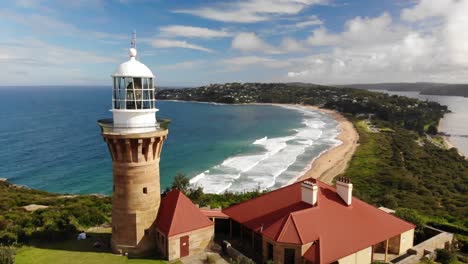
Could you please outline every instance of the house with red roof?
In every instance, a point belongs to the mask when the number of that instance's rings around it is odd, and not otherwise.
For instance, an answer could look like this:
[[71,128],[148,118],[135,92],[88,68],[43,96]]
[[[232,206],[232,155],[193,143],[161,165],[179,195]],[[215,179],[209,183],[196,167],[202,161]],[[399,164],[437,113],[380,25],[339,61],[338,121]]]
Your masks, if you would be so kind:
[[312,179],[296,183],[270,192],[258,197],[230,207],[222,211],[231,219],[230,236],[241,240],[243,245],[248,245],[251,257],[258,263],[266,262],[295,264],[304,263],[320,264],[325,263],[353,264],[370,263],[375,260],[377,255],[386,259],[389,254],[399,255],[404,253],[413,246],[413,240],[415,226],[364,202],[352,196],[352,184],[346,179],[339,179],[335,188],[317,180]]
[[208,249],[214,238],[214,223],[202,213],[199,208],[192,203],[190,199],[185,196],[181,191],[175,189],[169,192],[162,198],[158,214],[155,222],[156,230],[156,246],[158,250],[166,259],[171,260],[177,259],[183,257],[200,253]]
[[299,182],[270,192],[222,210],[210,210],[197,208],[180,190],[172,190],[163,197],[155,224],[157,248],[166,259],[172,260],[202,252],[208,249],[215,236],[215,221],[228,223],[226,232],[229,242],[237,242],[238,250],[253,259],[258,263],[270,262],[282,264],[324,264],[328,263],[355,264],[371,263],[376,260],[388,261],[388,255],[398,256],[404,253],[413,246],[414,232],[415,226],[364,202],[352,196],[353,185],[346,178],[340,178],[334,187],[314,179]]

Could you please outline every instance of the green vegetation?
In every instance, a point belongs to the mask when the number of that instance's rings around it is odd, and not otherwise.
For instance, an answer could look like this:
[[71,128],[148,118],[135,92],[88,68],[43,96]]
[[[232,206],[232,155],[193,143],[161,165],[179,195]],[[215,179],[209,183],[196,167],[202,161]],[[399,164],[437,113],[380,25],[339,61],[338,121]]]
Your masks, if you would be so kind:
[[374,204],[394,208],[403,207],[415,209],[425,215],[444,219],[449,223],[456,224],[467,227],[468,223],[466,218],[467,214],[466,196],[468,179],[468,162],[455,151],[438,148],[424,139],[421,147],[417,142],[418,135],[412,131],[396,127],[394,129],[397,133],[369,133],[363,126],[356,122],[356,127],[360,135],[360,145],[354,155],[344,176],[352,178],[356,190],[355,194],[364,200]]
[[436,254],[436,261],[442,264],[455,264],[459,263],[456,256],[452,250],[442,249],[437,249],[435,250]]
[[[301,84],[235,84],[213,85],[193,89],[159,90],[159,98],[198,101],[229,103],[287,103],[315,105],[339,111],[352,121],[360,135],[359,145],[344,176],[351,178],[355,187],[355,195],[372,204],[396,209],[399,216],[420,226],[427,224],[456,234],[464,252],[468,252],[468,162],[453,149],[447,150],[434,140],[437,136],[428,137],[427,134],[437,134],[436,127],[441,117],[447,112],[447,108],[435,103],[360,90]],[[62,196],[15,186],[5,182],[0,183],[0,244],[28,245],[18,249],[16,263],[164,263],[156,260],[131,260],[108,253],[108,246],[98,250],[90,248],[89,241],[74,241],[78,231],[111,222],[111,201],[110,197],[86,196]],[[226,207],[252,198],[261,194],[260,190],[243,193],[205,194],[202,188],[191,188],[187,177],[178,174],[172,187],[182,190],[188,197],[201,206]],[[32,203],[49,207],[29,212],[22,207]],[[0,257],[7,251],[0,247]],[[101,238],[104,244],[109,238]]]
[[[193,203],[197,204],[202,207],[209,206],[212,208],[225,208],[238,203],[254,198],[263,193],[259,189],[253,191],[240,193],[226,192],[222,194],[214,194],[204,193],[202,187],[194,187],[190,186],[189,179],[185,174],[178,173],[173,180],[172,189],[178,189],[191,199]],[[170,189],[166,189],[165,192],[171,191]]]
[[15,253],[13,248],[11,247],[0,246],[0,264],[13,264],[15,259]]
[[157,97],[161,99],[225,103],[279,103],[315,105],[354,115],[369,114],[375,116],[378,120],[389,123],[390,128],[395,125],[423,134],[425,130],[430,127],[426,125],[438,124],[439,119],[448,111],[446,107],[434,102],[422,101],[405,97],[395,96],[363,90],[348,88],[340,88],[310,84],[260,83],[229,83],[227,84],[214,84],[197,88],[183,89],[166,89],[158,91]]
[[[126,257],[117,255],[110,253],[109,243],[110,241],[110,228],[93,228],[87,231],[87,239],[83,240],[70,239],[59,242],[49,242],[37,241],[28,246],[24,246],[17,250],[16,260],[16,264],[29,263],[47,264],[52,263],[82,264],[86,263],[139,264],[155,264],[168,263],[165,261],[157,260],[157,257],[144,259],[130,259]],[[95,243],[99,242],[100,246],[96,248]]]
[[126,257],[116,255],[111,253],[99,252],[90,252],[75,250],[77,251],[68,250],[64,250],[30,247],[24,247],[18,250],[15,264],[27,264],[32,263],[43,264],[56,263],[79,264],[145,264],[158,264],[167,263],[166,261],[147,259],[129,259]]
[[[406,216],[417,215],[418,217],[408,220],[417,222],[421,219],[433,226],[457,234],[457,238],[463,243],[462,249],[466,252],[468,245],[468,203],[468,161],[459,155],[455,149],[448,150],[427,134],[437,134],[437,125],[444,114],[448,112],[447,108],[437,103],[349,88],[340,88],[303,84],[284,84],[232,83],[230,84],[217,84],[191,89],[171,89],[159,91],[159,98],[224,103],[288,103],[314,105],[339,111],[353,122],[360,136],[359,145],[344,175],[352,179],[356,196],[372,204],[397,209]],[[404,208],[412,209],[409,213]]]
[[[110,221],[111,213],[111,201],[110,197],[100,197],[92,195],[82,196],[61,196],[54,194],[29,189],[12,185],[6,182],[0,182],[0,228],[0,244],[4,244],[8,245],[20,243],[29,243],[38,240],[45,242],[59,241],[70,238],[75,236],[79,230],[84,228],[101,225]],[[33,204],[49,206],[47,208],[38,210],[31,212],[27,211],[22,207]]]

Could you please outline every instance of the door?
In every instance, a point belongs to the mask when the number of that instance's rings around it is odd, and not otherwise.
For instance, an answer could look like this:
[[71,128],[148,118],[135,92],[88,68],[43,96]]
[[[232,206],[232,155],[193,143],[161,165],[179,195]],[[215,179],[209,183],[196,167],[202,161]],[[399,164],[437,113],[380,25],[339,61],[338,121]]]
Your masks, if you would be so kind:
[[189,236],[182,236],[184,237],[180,237],[180,257],[184,257],[189,255]]

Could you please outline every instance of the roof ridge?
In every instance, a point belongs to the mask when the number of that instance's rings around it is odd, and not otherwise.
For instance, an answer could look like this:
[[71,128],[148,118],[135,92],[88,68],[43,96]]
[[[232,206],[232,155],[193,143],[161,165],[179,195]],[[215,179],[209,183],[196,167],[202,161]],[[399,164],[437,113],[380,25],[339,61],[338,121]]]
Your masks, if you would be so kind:
[[269,194],[274,193],[283,190],[287,188],[289,188],[298,184],[300,184],[304,181],[300,181],[277,189],[270,191],[264,193],[258,196],[253,198],[236,204],[231,206],[224,209],[222,210],[228,210],[226,209],[234,208],[245,203],[253,201],[258,199],[266,195],[271,195]]
[[281,225],[281,230],[276,239],[277,240],[279,240],[284,234],[285,230],[285,226],[288,221],[291,217],[291,214],[287,214],[289,215],[284,219],[282,224]]
[[181,191],[177,189],[174,189],[173,192],[175,192],[176,196],[175,202],[173,207],[173,211],[171,215],[170,216],[170,224],[168,230],[168,234],[170,233],[174,226],[173,224],[174,220],[176,217],[177,209],[177,205],[180,199],[181,195]]
[[299,240],[300,238],[301,243],[304,243],[304,241],[301,235],[301,232],[299,232],[298,225],[297,227],[294,217],[294,215],[292,214],[290,215],[293,222],[293,224],[297,234],[298,234]]

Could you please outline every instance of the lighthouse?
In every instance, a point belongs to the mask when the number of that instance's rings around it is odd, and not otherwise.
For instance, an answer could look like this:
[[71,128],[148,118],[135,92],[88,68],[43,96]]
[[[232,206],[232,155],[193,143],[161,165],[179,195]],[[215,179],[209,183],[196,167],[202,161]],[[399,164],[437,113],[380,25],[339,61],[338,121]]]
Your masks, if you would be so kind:
[[168,132],[167,127],[156,119],[155,80],[155,76],[149,68],[137,60],[136,38],[134,33],[128,54],[129,59],[118,66],[112,76],[113,85],[112,92],[112,119],[105,119],[97,121],[101,128],[101,133],[108,147],[113,164],[112,222],[112,229],[111,248],[114,253],[136,256],[143,256],[151,253],[155,248],[155,222],[160,204],[160,179],[159,166],[161,151]]

